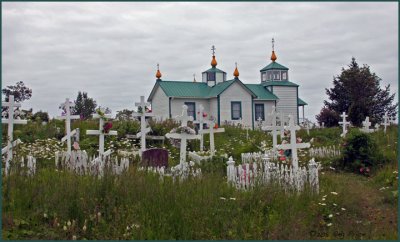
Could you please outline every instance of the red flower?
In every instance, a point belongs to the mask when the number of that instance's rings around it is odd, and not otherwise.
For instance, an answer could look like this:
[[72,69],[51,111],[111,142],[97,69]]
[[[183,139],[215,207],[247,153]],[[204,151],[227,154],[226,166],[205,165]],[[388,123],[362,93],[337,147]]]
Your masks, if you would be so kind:
[[218,124],[215,124],[214,127],[214,129],[218,129]]
[[207,113],[204,113],[203,111],[203,117],[207,117]]
[[113,126],[111,122],[108,122],[104,124],[103,129],[104,133],[109,133],[109,132],[112,127]]

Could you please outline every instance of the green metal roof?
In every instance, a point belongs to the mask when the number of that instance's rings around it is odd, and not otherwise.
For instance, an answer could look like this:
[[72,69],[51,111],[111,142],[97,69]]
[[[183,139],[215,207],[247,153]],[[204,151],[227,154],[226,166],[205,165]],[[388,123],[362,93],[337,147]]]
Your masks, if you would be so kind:
[[235,80],[231,80],[227,81],[221,82],[212,87],[210,87],[211,89],[209,93],[209,97],[215,97],[221,93],[225,90],[232,84],[233,84]]
[[204,74],[204,72],[208,72],[223,73],[227,73],[215,67],[213,67],[203,72]]
[[207,98],[216,97],[226,90],[227,88],[235,82],[237,82],[253,96],[256,97],[257,95],[250,89],[245,85],[238,79],[234,79],[219,83],[212,87],[208,86],[206,83],[200,82],[176,81],[159,80],[153,88],[152,92],[149,96],[148,101],[150,101],[154,94],[158,85],[168,97],[179,97],[202,98]]
[[306,102],[299,98],[298,99],[298,106],[303,106],[308,105]]
[[268,90],[263,86],[260,84],[245,84],[245,86],[249,88],[252,92],[256,94],[257,98],[257,99],[264,100],[278,100],[278,97],[276,96]]
[[289,70],[288,68],[276,62],[271,62],[271,63],[262,69],[261,68],[260,72],[268,70]]
[[300,86],[292,82],[288,81],[267,81],[262,83],[263,86],[292,86],[297,87]]
[[162,80],[157,82],[168,97],[191,97],[204,98],[208,97],[208,95],[211,89],[206,83],[199,82],[177,81],[170,81]]

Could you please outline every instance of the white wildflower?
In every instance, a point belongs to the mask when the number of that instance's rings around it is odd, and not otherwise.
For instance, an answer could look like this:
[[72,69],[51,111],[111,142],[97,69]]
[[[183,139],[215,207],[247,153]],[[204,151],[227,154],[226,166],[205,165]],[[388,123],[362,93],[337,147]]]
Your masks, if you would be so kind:
[[332,226],[332,223],[328,223],[327,225],[328,227]]
[[335,195],[339,195],[338,194],[337,192],[331,192],[331,194]]
[[327,217],[332,218],[333,216],[333,214],[331,214]]
[[67,223],[68,226],[71,226],[71,222],[69,220]]
[[341,209],[342,211],[346,211],[346,209],[342,207]]
[[222,200],[226,200],[226,198],[222,197],[219,198]]
[[230,200],[236,200],[236,198],[231,197]]

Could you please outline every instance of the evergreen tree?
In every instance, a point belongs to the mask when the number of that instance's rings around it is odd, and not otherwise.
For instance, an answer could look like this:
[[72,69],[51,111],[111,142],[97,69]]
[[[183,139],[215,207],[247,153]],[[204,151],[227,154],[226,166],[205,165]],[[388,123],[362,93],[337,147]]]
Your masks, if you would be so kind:
[[77,97],[77,98],[74,102],[75,105],[74,106],[72,109],[72,113],[75,115],[80,115],[81,117],[81,119],[88,119],[95,111],[97,106],[96,101],[95,101],[91,98],[89,98],[86,92],[80,92],[79,90]]
[[[325,107],[322,109],[320,114],[316,116],[317,120],[320,122],[330,123],[333,116],[338,116],[343,112],[348,113],[349,119],[353,125],[357,126],[361,125],[366,116],[369,116],[372,123],[378,123],[382,121],[382,117],[387,110],[389,117],[395,117],[397,113],[397,103],[393,104],[395,94],[390,94],[390,85],[388,85],[383,89],[381,89],[380,84],[381,79],[375,73],[371,73],[370,68],[368,65],[359,66],[354,57],[353,58],[347,69],[342,68],[342,73],[333,79],[333,88],[326,89],[326,93],[330,101],[325,100],[324,103]],[[336,115],[327,115],[326,108],[335,113]],[[327,119],[328,116],[330,120]]]

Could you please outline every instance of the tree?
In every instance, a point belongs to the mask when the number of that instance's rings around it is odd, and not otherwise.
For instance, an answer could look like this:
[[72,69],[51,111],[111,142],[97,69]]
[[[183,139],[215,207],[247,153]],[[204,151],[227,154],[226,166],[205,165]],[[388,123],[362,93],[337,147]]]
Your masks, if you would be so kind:
[[[380,86],[381,79],[375,73],[371,73],[370,68],[368,65],[359,66],[354,57],[353,57],[347,69],[342,68],[342,73],[339,75],[333,78],[333,88],[326,89],[326,93],[330,101],[325,100],[324,103],[325,107],[322,109],[320,114],[315,117],[319,120],[318,121],[327,123],[332,122],[328,119],[334,116],[340,117],[338,116],[343,112],[348,113],[350,122],[356,126],[360,126],[367,115],[372,123],[377,123],[382,121],[382,117],[386,111],[389,117],[395,117],[397,114],[397,103],[393,104],[395,94],[390,94],[390,85],[388,85],[382,90]],[[335,113],[335,115],[329,114],[329,116],[325,108]]]
[[41,111],[36,112],[31,118],[33,120],[37,120],[47,122],[49,121],[49,117],[48,113],[40,110]]
[[316,116],[317,121],[321,124],[324,122],[325,127],[330,127],[337,126],[338,123],[340,118],[338,114],[335,112],[325,107],[320,111],[320,114]]
[[75,115],[80,115],[82,120],[83,119],[87,119],[95,112],[97,105],[95,100],[94,102],[94,99],[88,97],[87,93],[85,92],[80,92],[79,90],[77,97],[77,98],[74,102],[75,105],[72,108],[72,113]]
[[128,120],[132,119],[133,110],[124,109],[120,111],[117,111],[116,118],[118,120]]
[[25,86],[25,84],[21,81],[19,82],[17,82],[16,85],[12,86],[7,86],[6,88],[2,89],[2,93],[3,93],[5,97],[5,101],[8,101],[10,95],[13,95],[14,97],[15,102],[22,102],[22,101],[30,99],[32,95],[32,89],[29,88]]

